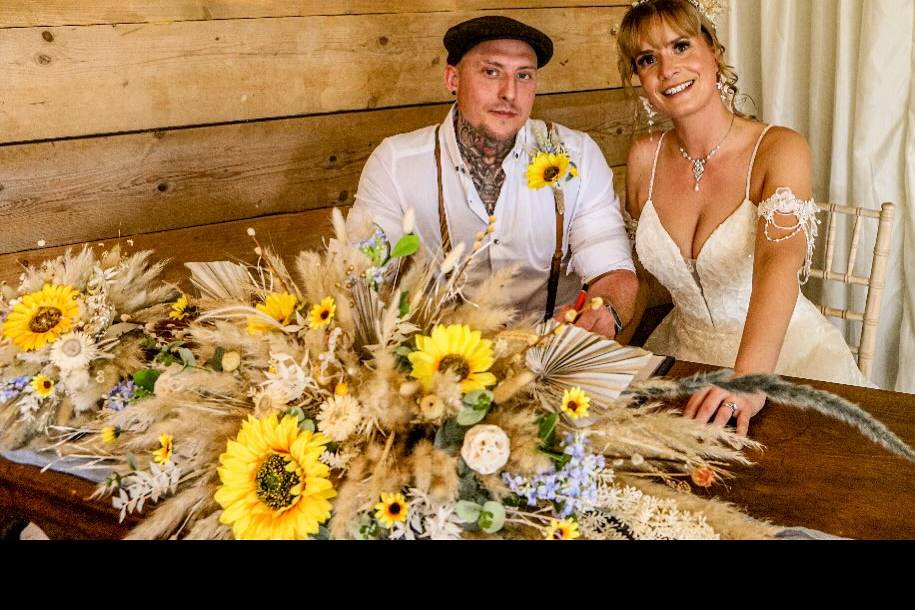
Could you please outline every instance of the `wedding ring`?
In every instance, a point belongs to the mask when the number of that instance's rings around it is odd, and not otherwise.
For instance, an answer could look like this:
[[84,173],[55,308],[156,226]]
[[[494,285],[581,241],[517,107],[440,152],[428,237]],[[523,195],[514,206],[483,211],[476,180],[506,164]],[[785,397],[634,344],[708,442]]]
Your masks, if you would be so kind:
[[733,418],[736,414],[738,410],[738,404],[732,401],[724,402],[722,406],[731,409],[731,417]]

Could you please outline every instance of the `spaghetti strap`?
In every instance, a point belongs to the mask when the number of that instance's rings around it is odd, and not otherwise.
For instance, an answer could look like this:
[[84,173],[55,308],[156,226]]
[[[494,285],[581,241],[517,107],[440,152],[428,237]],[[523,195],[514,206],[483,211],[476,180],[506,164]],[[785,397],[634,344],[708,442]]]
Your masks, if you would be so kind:
[[758,151],[762,141],[766,134],[772,126],[771,124],[765,127],[758,139],[754,148],[752,156],[749,164],[746,182],[745,196],[745,200],[749,200],[750,198],[751,179]]
[[652,169],[649,186],[648,197],[647,201],[653,201],[653,190],[656,173],[656,169],[661,148],[664,138],[668,133],[666,130],[660,137],[656,150],[653,161]]

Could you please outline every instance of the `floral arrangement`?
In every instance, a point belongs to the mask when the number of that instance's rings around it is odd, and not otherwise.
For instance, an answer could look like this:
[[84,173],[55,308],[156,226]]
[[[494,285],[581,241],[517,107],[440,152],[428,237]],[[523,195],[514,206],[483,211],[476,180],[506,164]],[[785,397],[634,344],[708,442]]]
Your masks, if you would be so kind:
[[229,262],[187,263],[199,295],[175,306],[200,312],[182,332],[190,355],[163,368],[148,395],[120,409],[103,409],[98,420],[74,430],[60,451],[108,463],[114,470],[97,490],[125,515],[158,504],[131,532],[131,538],[245,539],[415,539],[494,538],[585,539],[758,538],[774,534],[774,526],[748,517],[730,505],[691,494],[691,487],[708,487],[726,480],[728,464],[748,462],[740,449],[758,446],[727,428],[699,424],[653,398],[673,394],[669,381],[633,382],[634,373],[651,354],[600,338],[573,326],[519,319],[504,285],[511,274],[498,272],[478,286],[468,285],[466,273],[489,242],[484,232],[465,256],[463,245],[433,258],[422,254],[407,213],[402,240],[392,246],[377,228],[351,218],[348,225],[334,209],[335,235],[324,252],[300,252],[289,270],[284,259],[255,242],[258,261],[251,267]]
[[144,381],[148,381],[146,351],[166,329],[162,326],[156,327],[156,321],[168,318],[167,313],[178,292],[158,279],[165,263],[151,261],[151,252],[141,252],[125,257],[117,247],[97,255],[89,246],[76,253],[69,251],[34,268],[25,268],[17,290],[3,284],[0,296],[0,448],[15,448],[31,443],[42,446],[57,427],[90,418],[100,409],[118,410],[144,391]]

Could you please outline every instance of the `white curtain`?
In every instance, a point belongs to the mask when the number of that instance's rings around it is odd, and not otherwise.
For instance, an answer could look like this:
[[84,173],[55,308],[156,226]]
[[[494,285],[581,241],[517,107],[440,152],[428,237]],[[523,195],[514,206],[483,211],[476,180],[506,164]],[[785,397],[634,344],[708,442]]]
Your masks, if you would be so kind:
[[[730,0],[730,10],[720,18],[719,33],[727,49],[727,61],[737,68],[740,89],[756,102],[744,107],[765,122],[791,127],[807,137],[813,151],[815,196],[819,200],[878,209],[884,201],[894,202],[897,210],[881,314],[872,380],[882,387],[915,394],[915,76],[915,0]],[[817,301],[840,307],[852,306],[863,312],[863,291],[830,284],[804,290]],[[867,223],[862,234],[857,272],[868,272],[877,223]],[[850,229],[838,233],[836,252],[846,252]],[[850,325],[844,332],[856,339],[859,330]]]

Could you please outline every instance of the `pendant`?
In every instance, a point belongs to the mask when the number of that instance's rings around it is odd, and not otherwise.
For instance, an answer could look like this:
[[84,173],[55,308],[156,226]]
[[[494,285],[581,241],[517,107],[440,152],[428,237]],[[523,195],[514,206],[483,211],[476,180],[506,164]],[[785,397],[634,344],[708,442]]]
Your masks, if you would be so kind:
[[700,188],[699,184],[704,174],[705,168],[705,161],[701,159],[697,159],[693,161],[693,173],[695,182],[694,191],[699,192]]

